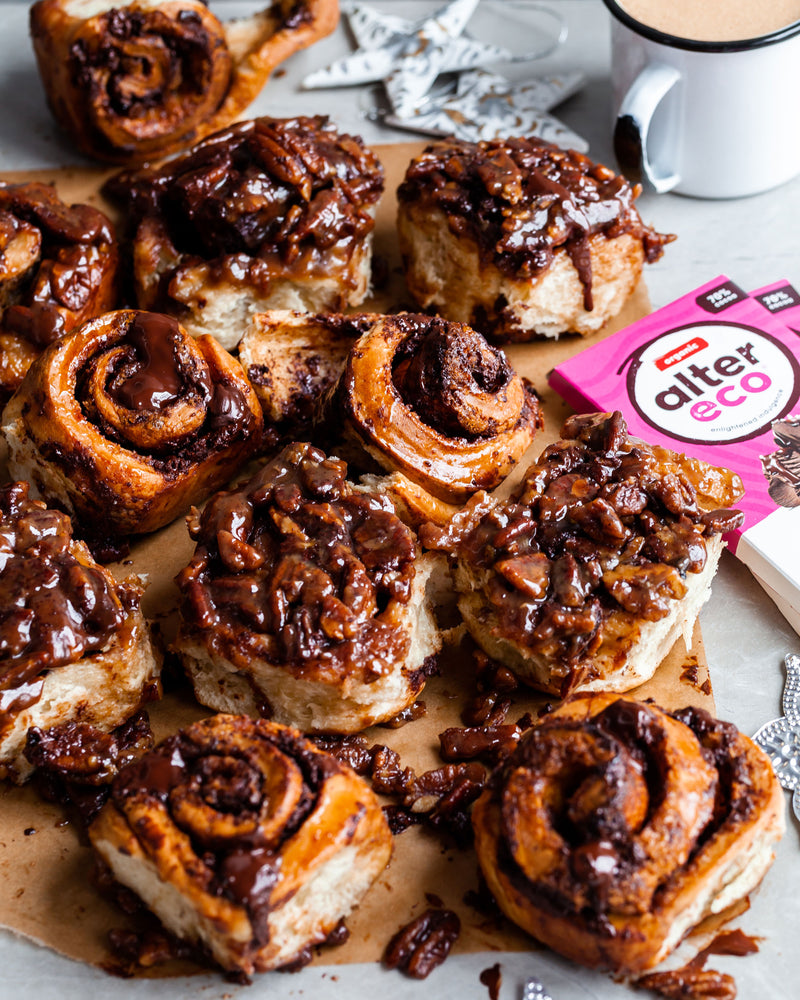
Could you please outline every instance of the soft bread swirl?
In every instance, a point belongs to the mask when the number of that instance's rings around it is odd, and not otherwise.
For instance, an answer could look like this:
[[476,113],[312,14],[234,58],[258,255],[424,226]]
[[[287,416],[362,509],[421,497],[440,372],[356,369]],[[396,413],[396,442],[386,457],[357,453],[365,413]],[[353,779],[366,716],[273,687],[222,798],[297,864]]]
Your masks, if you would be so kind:
[[785,828],[783,795],[767,756],[731,724],[719,722],[700,709],[686,709],[670,716],[653,705],[626,700],[609,693],[575,695],[530,732],[495,773],[474,808],[473,819],[479,863],[491,890],[506,915],[542,942],[577,963],[626,975],[637,974],[660,962],[705,916],[721,912],[746,895],[761,881],[773,858],[773,851]]
[[113,535],[149,532],[169,522],[224,483],[259,447],[262,421],[260,405],[238,362],[209,337],[194,341],[171,317],[122,309],[103,315],[51,346],[37,359],[4,413],[2,429],[9,446],[9,467],[14,475],[30,480],[44,498],[59,503],[78,518],[88,530]]
[[133,0],[127,4],[106,0],[39,0],[30,7],[31,34],[41,77],[53,115],[80,149],[89,156],[115,163],[139,163],[169,155],[237,119],[258,94],[275,67],[289,56],[333,31],[338,21],[338,0],[280,0],[251,17],[222,23],[201,0]]
[[250,974],[287,965],[309,946],[321,943],[358,902],[389,861],[392,836],[375,795],[361,778],[293,730],[266,721],[220,714],[188,727],[124,770],[115,779],[110,800],[88,831],[93,845],[119,881],[133,889],[174,935],[203,947],[224,969]]

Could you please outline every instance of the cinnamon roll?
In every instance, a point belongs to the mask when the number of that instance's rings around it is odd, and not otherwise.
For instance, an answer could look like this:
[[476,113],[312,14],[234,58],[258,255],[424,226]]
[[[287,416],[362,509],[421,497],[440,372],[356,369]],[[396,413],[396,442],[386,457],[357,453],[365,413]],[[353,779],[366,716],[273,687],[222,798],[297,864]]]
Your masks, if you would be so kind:
[[92,845],[120,882],[134,890],[174,935],[204,948],[222,968],[247,975],[288,964],[310,945],[322,943],[335,926],[357,904],[386,865],[391,853],[391,835],[376,797],[361,778],[290,728],[241,716],[220,715],[191,725],[121,771],[114,782],[110,800],[89,829]]
[[9,466],[13,475],[31,480],[41,495],[74,514],[89,531],[101,527],[110,536],[154,531],[222,485],[259,447],[262,419],[257,399],[238,363],[211,338],[191,339],[174,319],[162,315],[121,309],[93,320],[51,346],[36,360],[3,415],[2,431],[9,446]]
[[442,642],[432,616],[430,589],[438,556],[421,556],[415,534],[399,520],[387,498],[357,490],[346,479],[346,464],[305,443],[288,446],[240,489],[216,495],[188,524],[198,544],[192,561],[176,578],[182,596],[180,629],[174,647],[190,676],[198,701],[216,710],[268,716],[306,731],[349,733],[391,718],[415,702]]
[[733,473],[630,437],[620,413],[571,416],[562,427],[563,439],[545,449],[511,497],[501,501],[479,494],[443,528],[424,526],[420,537],[427,547],[444,551],[451,557],[461,613],[473,638],[490,656],[508,665],[523,681],[546,692],[563,696],[573,690],[627,691],[649,678],[681,634],[690,647],[694,623],[705,600],[723,547],[721,535],[740,525],[744,515],[728,507],[743,495],[741,480]]
[[318,418],[319,433],[333,437],[337,452],[360,466],[401,472],[440,500],[459,503],[480,489],[492,489],[506,477],[531,443],[540,420],[537,399],[511,367],[502,351],[491,347],[480,334],[461,324],[412,313],[380,317],[351,348],[341,377],[321,399]]
[[14,184],[0,183],[0,403],[4,403],[20,384],[31,363],[48,344],[87,320],[117,305],[119,254],[110,221],[102,212],[84,203],[68,206],[59,199],[54,187],[36,182]]
[[160,696],[160,659],[155,655],[140,607],[141,588],[137,579],[117,583],[108,571],[96,564],[84,543],[74,540],[68,516],[28,497],[28,483],[16,482],[0,488],[0,777],[23,782],[33,770],[24,754],[28,732],[35,727],[45,729],[71,722],[87,724],[109,732],[134,715],[143,702]]
[[576,152],[565,150],[537,138],[518,137],[472,143],[452,138],[432,145],[412,161],[398,192],[398,235],[409,291],[422,308],[433,307],[446,318],[467,323],[501,341],[527,341],[537,337],[557,337],[567,331],[586,335],[597,330],[619,311],[639,281],[643,263],[657,261],[671,236],[663,236],[644,225],[633,203],[641,188],[632,188],[624,177]]
[[340,134],[324,117],[286,119],[261,118],[237,124],[209,138],[159,169],[127,173],[111,182],[108,193],[124,200],[130,212],[133,229],[133,273],[138,306],[176,315],[191,335],[211,333],[228,349],[236,346],[253,314],[271,309],[331,312],[359,304],[368,292],[374,213],[383,188],[382,165],[358,138]]
[[39,0],[31,6],[30,29],[41,78],[52,113],[81,151],[92,157],[114,163],[140,163],[170,154],[237,119],[256,97],[279,62],[334,30],[338,20],[338,0],[279,0],[252,17],[222,23],[201,0],[133,0],[127,4],[109,0]]
[[715,720],[704,710],[689,708],[670,715],[655,706],[601,693],[574,697],[523,738],[518,748],[494,773],[472,813],[479,863],[491,890],[507,917],[569,960],[629,976],[658,964],[705,916],[722,911],[754,889],[770,866],[775,846],[784,831],[784,804],[777,779],[765,754],[731,724]]

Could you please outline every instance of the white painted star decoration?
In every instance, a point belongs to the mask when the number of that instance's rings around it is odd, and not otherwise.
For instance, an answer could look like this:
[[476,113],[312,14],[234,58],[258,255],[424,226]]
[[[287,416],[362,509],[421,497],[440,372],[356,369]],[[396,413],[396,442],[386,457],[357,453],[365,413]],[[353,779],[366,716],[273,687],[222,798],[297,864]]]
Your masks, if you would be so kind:
[[[582,75],[573,73],[516,83],[483,69],[486,64],[527,61],[541,57],[564,40],[565,30],[559,17],[559,35],[544,50],[515,54],[510,49],[464,36],[464,30],[481,0],[451,0],[428,16],[414,22],[355,2],[342,5],[359,51],[305,77],[302,85],[307,89],[347,86],[382,81],[391,108],[384,120],[390,125],[432,135],[452,135],[472,141],[510,135],[533,134],[584,151],[588,144],[547,112],[577,91],[584,81]],[[455,85],[434,95],[429,94],[439,75],[459,73]]]
[[760,728],[753,739],[769,757],[778,778],[783,788],[793,792],[792,805],[796,817],[800,820],[800,656],[791,654],[785,657],[787,677],[782,701],[783,717],[773,720]]

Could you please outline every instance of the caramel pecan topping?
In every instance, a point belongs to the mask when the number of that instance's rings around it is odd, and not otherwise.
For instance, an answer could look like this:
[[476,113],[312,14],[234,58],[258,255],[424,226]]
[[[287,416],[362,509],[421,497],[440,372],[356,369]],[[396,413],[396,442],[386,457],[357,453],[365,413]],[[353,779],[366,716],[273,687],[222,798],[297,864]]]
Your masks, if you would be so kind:
[[104,649],[125,618],[124,593],[105,570],[95,564],[86,551],[75,547],[70,519],[59,511],[47,509],[43,503],[28,498],[28,483],[18,482],[0,489],[0,713],[19,709],[38,700],[46,671],[77,661],[84,655]]
[[402,202],[430,199],[446,215],[450,229],[457,236],[466,235],[476,242],[485,258],[513,278],[532,278],[548,269],[556,249],[563,247],[570,256],[584,284],[586,309],[592,309],[588,237],[600,232],[611,238],[628,233],[643,241],[647,260],[653,262],[661,256],[663,245],[675,237],[663,236],[644,225],[633,203],[640,190],[630,186],[626,179],[574,150],[565,150],[537,138],[516,137],[474,143],[450,139],[431,145],[411,164],[397,195]]
[[629,437],[620,413],[572,417],[563,428],[564,439],[546,448],[509,501],[496,502],[479,497],[444,528],[425,525],[419,534],[424,544],[455,556],[481,578],[484,601],[502,625],[503,633],[532,653],[546,656],[567,681],[577,661],[596,653],[607,634],[619,634],[630,616],[654,622],[668,614],[674,602],[685,594],[685,574],[699,572],[706,563],[706,539],[743,522],[740,511],[717,509],[738,499],[742,492],[739,477],[720,469],[707,476],[708,466]]
[[[173,263],[162,275],[161,292],[168,295],[170,282],[179,284],[183,270],[206,260],[213,266],[211,277],[267,287],[276,275],[327,275],[334,262],[348,262],[357,245],[374,228],[372,209],[383,191],[383,171],[377,159],[354,137],[339,134],[323,117],[288,119],[261,118],[237,124],[204,140],[186,155],[172,160],[160,169],[121,175],[108,190],[127,201],[144,256],[151,252],[143,248],[157,246],[159,274],[165,261]],[[150,287],[147,274],[140,283]]]
[[[21,184],[0,183],[0,331],[22,339],[32,352],[27,366],[39,350],[83,321],[113,306],[117,290],[118,253],[110,222],[104,214],[86,204],[66,205],[58,197],[53,186],[32,182]],[[2,379],[10,389],[14,388],[7,373]],[[25,369],[21,367],[14,383],[20,382]]]
[[193,560],[176,580],[184,596],[182,611],[186,628],[204,631],[211,647],[235,662],[245,663],[255,654],[301,675],[332,679],[356,671],[367,681],[383,676],[405,653],[409,639],[397,622],[397,608],[409,601],[414,574],[415,538],[382,497],[357,493],[346,480],[346,464],[304,443],[287,447],[240,490],[219,494],[193,522],[190,531],[199,544]]

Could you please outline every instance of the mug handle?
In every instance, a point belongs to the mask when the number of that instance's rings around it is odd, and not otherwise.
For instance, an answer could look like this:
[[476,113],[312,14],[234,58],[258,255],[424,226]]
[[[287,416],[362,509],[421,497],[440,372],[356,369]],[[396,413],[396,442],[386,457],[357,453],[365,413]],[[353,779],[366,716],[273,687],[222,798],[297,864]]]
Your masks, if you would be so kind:
[[614,134],[614,147],[616,156],[622,171],[630,180],[639,183],[643,182],[658,193],[664,193],[675,187],[680,180],[678,173],[659,173],[650,161],[647,150],[647,140],[652,118],[659,104],[680,78],[679,70],[664,63],[654,62],[648,64],[635,79],[622,101],[617,118]]

